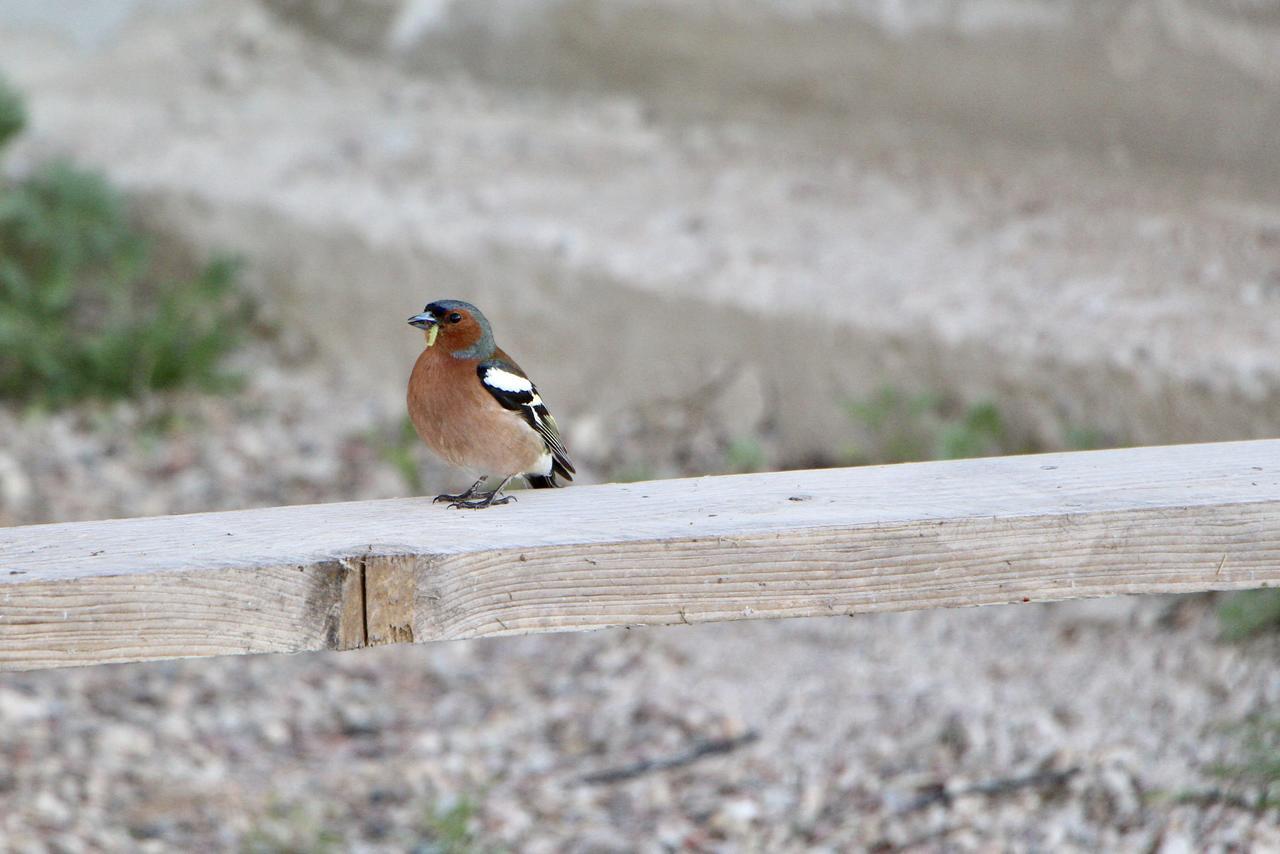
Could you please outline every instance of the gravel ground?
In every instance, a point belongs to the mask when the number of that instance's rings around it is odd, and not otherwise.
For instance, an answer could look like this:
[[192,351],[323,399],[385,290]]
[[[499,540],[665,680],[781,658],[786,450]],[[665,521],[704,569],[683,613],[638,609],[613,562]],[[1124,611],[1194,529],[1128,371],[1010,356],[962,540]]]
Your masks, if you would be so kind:
[[[1173,806],[1171,795],[1210,787],[1201,770],[1227,748],[1217,725],[1280,700],[1274,642],[1242,650],[1213,644],[1201,605],[1190,603],[1177,629],[1161,623],[1161,603],[1120,601],[1104,605],[1014,608],[512,639],[343,653],[119,666],[7,676],[0,685],[0,839],[6,850],[263,850],[429,850],[442,812],[470,803],[478,850],[558,851],[1025,850],[1260,850],[1280,845],[1277,817],[1221,806]],[[760,738],[727,755],[617,783],[592,786],[582,776],[748,732]],[[1001,796],[963,795],[965,784],[1059,771],[1063,780]],[[959,793],[951,802],[921,803],[936,786]]]
[[[1080,850],[1280,850],[1280,816],[1221,803],[1178,803],[1179,796],[1221,788],[1209,768],[1237,749],[1238,737],[1223,726],[1275,708],[1280,699],[1280,642],[1271,638],[1240,646],[1218,643],[1211,598],[1145,599],[491,640],[337,653],[160,663],[0,675],[0,850],[519,851]],[[39,414],[0,408],[0,519],[4,524],[400,495],[410,490],[385,450],[399,443],[400,413],[377,410],[355,389],[256,351],[245,390],[230,397],[187,396]],[[644,760],[663,760],[724,739],[740,740],[735,750],[618,782],[589,783],[582,777]],[[455,480],[426,465],[428,486]]]

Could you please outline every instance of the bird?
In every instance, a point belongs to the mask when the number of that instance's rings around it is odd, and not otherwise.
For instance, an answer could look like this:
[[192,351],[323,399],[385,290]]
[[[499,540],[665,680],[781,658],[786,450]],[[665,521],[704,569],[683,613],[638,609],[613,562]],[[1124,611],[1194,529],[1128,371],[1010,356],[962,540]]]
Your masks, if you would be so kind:
[[[434,502],[448,502],[451,508],[479,509],[515,501],[514,496],[499,496],[504,488],[516,477],[522,476],[533,489],[559,487],[558,477],[570,482],[575,472],[555,421],[529,377],[512,358],[496,345],[489,321],[477,307],[462,300],[446,299],[427,303],[423,311],[408,318],[408,324],[423,331],[426,344],[411,370],[407,393],[408,412],[416,432],[429,449],[450,464],[481,476],[464,493],[436,495]],[[486,493],[480,488],[491,475],[502,479],[496,489]]]

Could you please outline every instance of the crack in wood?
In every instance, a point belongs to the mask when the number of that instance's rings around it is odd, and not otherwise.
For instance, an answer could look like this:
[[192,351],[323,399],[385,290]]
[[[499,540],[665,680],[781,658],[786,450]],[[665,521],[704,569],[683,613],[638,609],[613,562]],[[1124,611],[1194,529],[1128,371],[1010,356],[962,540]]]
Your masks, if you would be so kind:
[[360,612],[361,616],[362,635],[361,640],[362,645],[367,645],[369,635],[368,612],[368,602],[369,604],[367,581],[366,560],[362,558],[359,562],[359,576],[361,600]]
[[365,559],[361,558],[340,559],[339,564],[342,575],[338,602],[336,606],[339,614],[336,637],[332,638],[331,648],[344,650],[360,648],[367,645],[368,630],[367,613],[367,594],[365,580]]

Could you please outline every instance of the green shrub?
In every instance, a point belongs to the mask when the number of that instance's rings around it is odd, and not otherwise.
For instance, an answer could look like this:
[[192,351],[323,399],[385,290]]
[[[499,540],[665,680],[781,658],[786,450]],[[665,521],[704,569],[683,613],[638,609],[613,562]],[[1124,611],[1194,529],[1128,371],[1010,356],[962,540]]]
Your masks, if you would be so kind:
[[1223,639],[1230,641],[1241,641],[1264,632],[1280,630],[1280,588],[1243,591],[1227,597],[1218,610]]
[[725,468],[729,473],[747,473],[764,471],[767,461],[765,452],[758,441],[749,437],[741,437],[731,441],[724,452]]
[[845,451],[846,464],[881,464],[1031,453],[1047,450],[1091,450],[1118,444],[1100,431],[1064,424],[1062,446],[1049,448],[1025,437],[1020,438],[1009,429],[999,407],[993,401],[965,405],[952,396],[933,393],[908,394],[887,385],[868,398],[849,403],[846,408],[866,438],[862,446]]
[[0,148],[25,127],[25,111],[21,100],[15,92],[6,85],[4,81],[0,78]]
[[998,408],[992,403],[981,403],[966,407],[935,394],[908,395],[887,386],[871,397],[848,405],[849,414],[859,423],[868,439],[867,445],[850,451],[846,456],[854,463],[896,463],[937,459],[952,459],[1020,452],[1025,449],[1014,447],[1008,437]]
[[426,491],[426,484],[422,477],[418,458],[422,445],[410,418],[406,415],[396,424],[371,431],[368,437],[370,445],[382,460],[394,467],[401,477],[411,494],[420,495]]
[[1255,809],[1260,811],[1280,806],[1280,717],[1253,717],[1228,728],[1236,734],[1238,742],[1233,759],[1217,763],[1210,770],[1213,775],[1224,781],[1234,790],[1251,795],[1245,799]]
[[[60,404],[88,397],[120,397],[190,385],[214,389],[229,381],[220,366],[223,358],[237,343],[247,320],[247,306],[236,290],[236,265],[226,260],[214,260],[189,279],[165,280],[152,274],[148,241],[129,224],[123,199],[100,176],[67,163],[53,163],[20,180],[0,183],[0,397]],[[21,106],[12,96],[0,92],[0,145],[21,126]]]
[[337,824],[322,804],[313,802],[289,805],[279,802],[272,805],[265,815],[259,817],[240,841],[240,854],[328,854],[343,851],[343,837]]
[[423,817],[419,827],[424,839],[412,850],[421,854],[481,854],[492,849],[482,845],[472,827],[477,807],[470,799],[463,798],[446,808],[438,806],[431,807]]

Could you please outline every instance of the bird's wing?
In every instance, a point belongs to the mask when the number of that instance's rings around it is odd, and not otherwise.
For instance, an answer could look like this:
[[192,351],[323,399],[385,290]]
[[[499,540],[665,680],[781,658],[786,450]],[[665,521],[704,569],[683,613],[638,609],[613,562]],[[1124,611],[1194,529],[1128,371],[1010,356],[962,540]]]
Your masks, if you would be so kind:
[[539,434],[553,458],[553,471],[570,481],[575,471],[562,441],[556,423],[538,394],[537,389],[518,365],[508,359],[496,358],[479,363],[477,372],[482,385],[504,408],[518,412],[530,426]]

